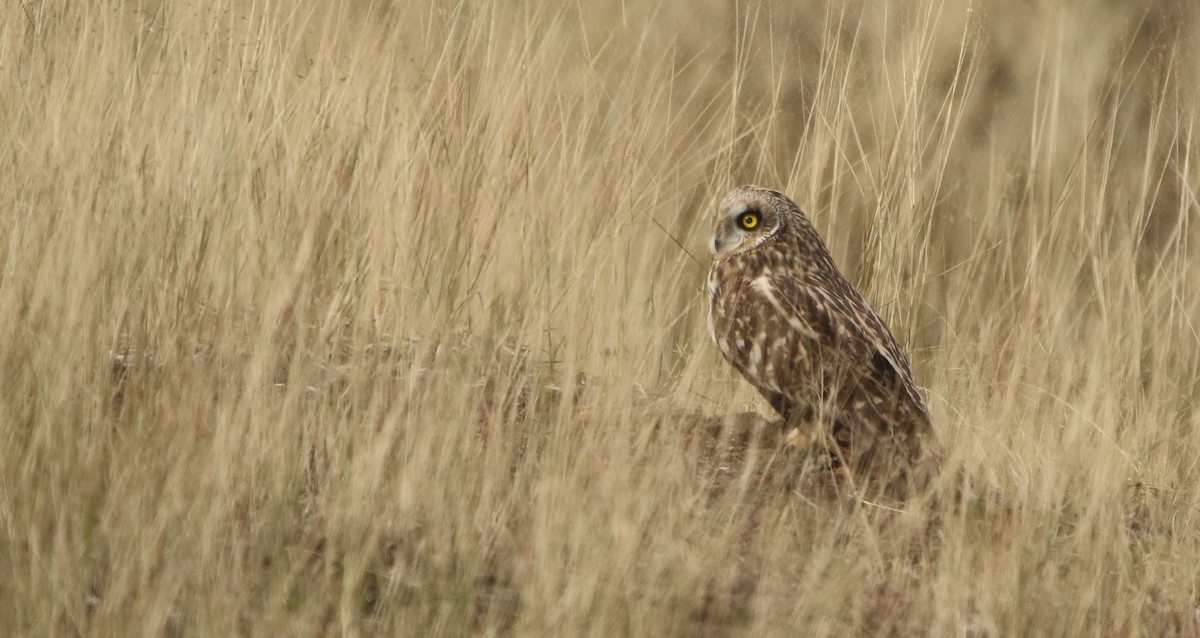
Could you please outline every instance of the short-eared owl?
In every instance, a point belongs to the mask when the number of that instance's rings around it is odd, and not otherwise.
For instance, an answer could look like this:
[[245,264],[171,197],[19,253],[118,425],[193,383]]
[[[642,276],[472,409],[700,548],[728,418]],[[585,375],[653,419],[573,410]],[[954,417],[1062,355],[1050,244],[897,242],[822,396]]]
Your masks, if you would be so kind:
[[913,383],[908,359],[888,328],[855,287],[840,272],[811,222],[787,196],[774,190],[745,185],[729,194],[719,206],[710,247],[715,257],[708,275],[710,334],[724,357],[759,391],[785,420],[785,425],[821,442],[834,456],[838,465],[874,470],[884,467],[906,475],[936,444],[927,410]]

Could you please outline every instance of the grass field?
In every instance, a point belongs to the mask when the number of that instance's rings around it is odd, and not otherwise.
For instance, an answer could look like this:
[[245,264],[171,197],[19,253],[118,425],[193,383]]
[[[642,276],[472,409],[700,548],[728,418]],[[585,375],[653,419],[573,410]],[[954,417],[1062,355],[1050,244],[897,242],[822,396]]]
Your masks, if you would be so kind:
[[[0,9],[0,624],[5,635],[794,636],[1198,635],[1200,629],[1200,8],[1195,3],[1031,0],[793,2],[387,2],[19,0]],[[939,493],[897,510],[819,498],[795,471],[796,455],[737,429],[771,411],[708,342],[704,288],[711,212],[722,193],[743,182],[784,189],[811,215],[837,259],[907,346],[948,453]]]

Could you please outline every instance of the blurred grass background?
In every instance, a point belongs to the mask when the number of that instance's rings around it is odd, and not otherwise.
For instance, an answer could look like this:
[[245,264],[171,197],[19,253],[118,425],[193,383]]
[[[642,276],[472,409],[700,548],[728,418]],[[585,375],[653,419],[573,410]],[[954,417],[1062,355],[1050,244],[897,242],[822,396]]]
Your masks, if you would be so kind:
[[[1193,635],[1200,631],[1200,354],[1198,280],[1200,13],[1194,3],[1067,0],[944,2],[375,2],[20,0],[0,10],[0,620],[8,635],[974,635]],[[839,262],[907,345],[950,455],[946,475],[974,498],[944,499],[895,512],[812,499],[789,475],[786,453],[726,446],[731,414],[770,410],[718,357],[704,329],[705,244],[716,199],[746,181],[784,189],[813,217]]]

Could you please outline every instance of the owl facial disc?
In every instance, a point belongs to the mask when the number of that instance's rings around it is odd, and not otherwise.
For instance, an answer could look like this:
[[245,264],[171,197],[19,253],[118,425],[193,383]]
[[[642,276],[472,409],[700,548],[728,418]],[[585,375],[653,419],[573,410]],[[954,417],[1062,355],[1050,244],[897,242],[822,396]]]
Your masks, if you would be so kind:
[[775,234],[780,225],[779,216],[775,211],[756,202],[739,199],[728,201],[721,208],[713,235],[709,243],[709,249],[714,258],[719,259],[729,254],[751,250]]

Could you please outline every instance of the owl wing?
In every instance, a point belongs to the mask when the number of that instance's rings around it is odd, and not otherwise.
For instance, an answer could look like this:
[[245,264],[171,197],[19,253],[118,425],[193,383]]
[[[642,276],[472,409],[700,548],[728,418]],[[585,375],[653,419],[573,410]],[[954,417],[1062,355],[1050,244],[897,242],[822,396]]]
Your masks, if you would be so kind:
[[923,413],[928,412],[913,383],[908,359],[880,317],[873,311],[859,292],[839,275],[835,280],[817,273],[810,273],[800,278],[770,272],[759,286],[774,309],[784,315],[784,320],[795,329],[810,331],[824,350],[840,357],[834,364],[846,373],[864,376],[883,387],[898,388]]

